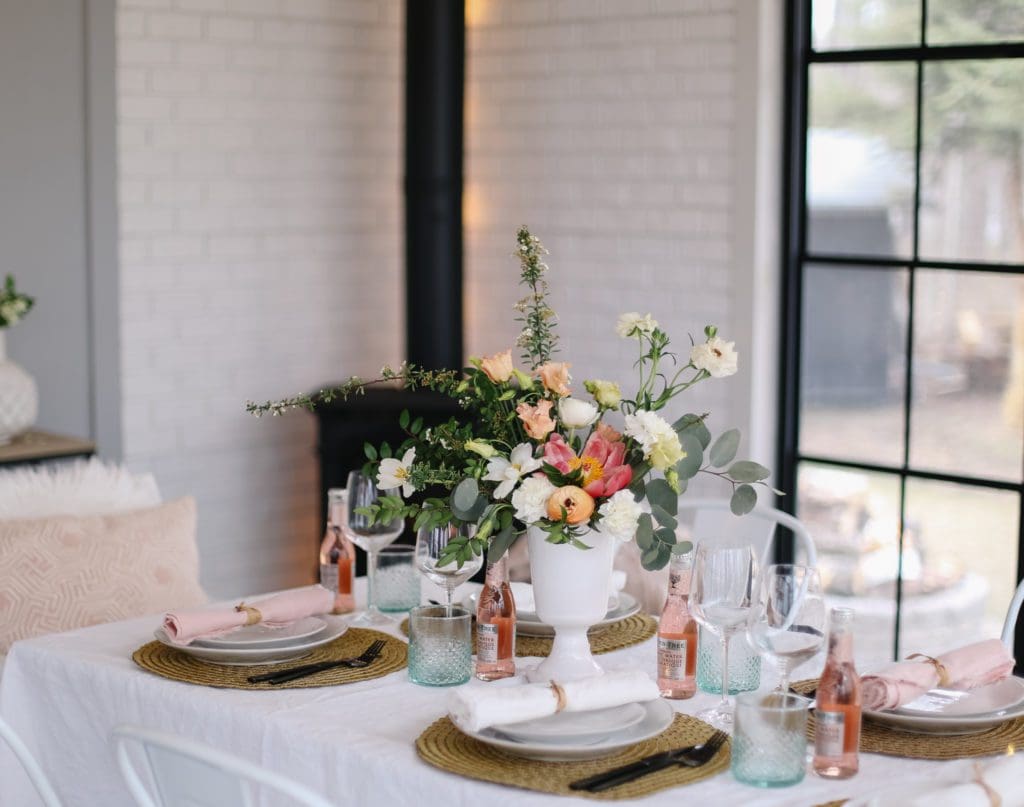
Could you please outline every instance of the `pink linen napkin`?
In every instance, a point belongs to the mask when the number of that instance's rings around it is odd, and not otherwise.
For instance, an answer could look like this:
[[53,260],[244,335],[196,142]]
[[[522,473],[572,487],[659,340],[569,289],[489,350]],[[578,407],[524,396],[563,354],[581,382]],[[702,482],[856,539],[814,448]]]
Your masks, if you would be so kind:
[[163,626],[168,637],[173,644],[186,645],[197,639],[223,635],[249,623],[253,609],[259,612],[259,622],[272,627],[283,627],[305,617],[331,612],[334,605],[334,594],[321,586],[315,585],[309,587],[291,590],[251,603],[244,604],[248,611],[239,606],[222,605],[203,609],[193,609],[165,615]]
[[940,686],[956,689],[972,689],[1001,680],[1012,672],[1014,659],[999,639],[990,639],[963,647],[938,656],[934,663],[926,658],[897,662],[877,672],[862,677],[862,696],[863,708],[870,711],[892,710],[915,699],[928,690]]

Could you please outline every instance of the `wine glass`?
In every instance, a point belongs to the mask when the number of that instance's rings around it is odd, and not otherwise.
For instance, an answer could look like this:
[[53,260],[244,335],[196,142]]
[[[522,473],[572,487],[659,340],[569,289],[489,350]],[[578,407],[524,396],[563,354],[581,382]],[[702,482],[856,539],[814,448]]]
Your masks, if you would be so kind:
[[367,553],[367,609],[352,619],[350,624],[364,626],[393,624],[393,620],[382,613],[376,605],[374,582],[376,572],[378,551],[393,542],[401,535],[405,525],[401,518],[386,523],[376,522],[371,525],[368,517],[356,511],[376,503],[381,495],[373,479],[358,471],[349,473],[347,485],[346,517],[342,529],[351,540]]
[[754,604],[754,588],[756,577],[756,560],[753,548],[750,544],[702,544],[697,547],[691,581],[690,604],[691,613],[702,626],[720,638],[722,646],[722,699],[716,706],[698,713],[697,717],[720,729],[731,731],[733,722],[733,710],[729,698],[729,670],[728,647],[731,637],[747,626]]
[[758,579],[754,616],[748,629],[749,640],[759,651],[775,663],[780,675],[777,691],[787,693],[793,669],[812,658],[823,646],[825,635],[826,611],[819,575],[815,569],[802,565],[780,564],[766,567]]
[[459,566],[458,560],[450,560],[441,565],[440,562],[446,548],[452,540],[459,538],[472,538],[476,531],[476,524],[461,524],[450,521],[440,526],[423,527],[418,530],[415,551],[417,567],[431,581],[445,587],[447,612],[451,614],[454,589],[474,575],[481,567],[483,559],[481,555],[471,554],[469,558]]

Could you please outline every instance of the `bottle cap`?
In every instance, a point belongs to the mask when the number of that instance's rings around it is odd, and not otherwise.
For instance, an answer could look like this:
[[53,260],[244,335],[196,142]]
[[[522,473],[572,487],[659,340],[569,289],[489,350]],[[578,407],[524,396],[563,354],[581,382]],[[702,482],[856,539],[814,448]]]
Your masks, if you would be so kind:
[[854,609],[847,607],[833,607],[830,612],[830,622],[834,625],[847,625],[852,623],[854,619]]

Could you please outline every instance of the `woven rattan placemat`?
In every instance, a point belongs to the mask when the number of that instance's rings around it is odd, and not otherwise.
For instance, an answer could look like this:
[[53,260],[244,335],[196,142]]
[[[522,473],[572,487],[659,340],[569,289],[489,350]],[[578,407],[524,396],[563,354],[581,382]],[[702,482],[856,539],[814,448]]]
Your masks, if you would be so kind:
[[[407,644],[395,637],[374,630],[350,628],[339,638],[314,650],[303,658],[271,665],[243,666],[216,665],[199,660],[157,641],[150,642],[137,649],[132,656],[133,661],[144,669],[169,679],[211,687],[253,690],[272,690],[332,686],[374,679],[407,667]],[[380,655],[370,666],[362,668],[349,668],[339,667],[288,683],[278,685],[248,683],[247,677],[309,663],[354,657],[363,653],[372,642],[379,639],[387,642]]]
[[[860,751],[900,757],[937,760],[946,760],[993,755],[1007,752],[1008,747],[1024,745],[1024,718],[1015,718],[983,732],[965,735],[934,735],[899,731],[866,718],[862,723]],[[817,680],[811,679],[794,684],[793,688],[801,692],[809,692],[817,686]],[[812,710],[808,725],[808,735],[813,738],[814,726],[814,714]]]
[[[642,613],[628,617],[589,634],[590,643],[593,654],[602,654],[642,643],[657,633],[657,621],[652,617]],[[517,633],[516,640],[516,657],[545,657],[549,655],[552,645],[552,638],[523,636]],[[401,623],[401,631],[408,637],[408,618]],[[476,639],[474,631],[472,652],[476,653]]]
[[666,789],[694,783],[728,769],[730,756],[730,742],[726,743],[709,763],[697,768],[674,766],[601,793],[569,790],[569,782],[626,764],[651,754],[702,742],[713,733],[712,727],[693,717],[679,713],[668,729],[656,737],[640,743],[612,756],[592,760],[568,762],[545,762],[514,756],[465,735],[446,717],[435,722],[420,735],[416,742],[417,751],[424,760],[435,767],[470,778],[547,793],[610,800],[638,798]]

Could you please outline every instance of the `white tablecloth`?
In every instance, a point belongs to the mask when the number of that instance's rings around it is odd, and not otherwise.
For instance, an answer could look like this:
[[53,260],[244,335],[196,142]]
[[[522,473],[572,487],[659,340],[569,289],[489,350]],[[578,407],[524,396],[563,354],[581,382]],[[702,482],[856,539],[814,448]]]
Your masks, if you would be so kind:
[[[590,800],[568,799],[474,781],[440,771],[418,759],[413,740],[444,712],[447,690],[413,686],[404,670],[376,680],[338,687],[264,691],[221,690],[170,681],[139,669],[129,658],[133,650],[150,639],[159,618],[150,617],[89,628],[15,643],[0,678],[0,712],[36,754],[67,807],[129,807],[132,803],[119,775],[109,740],[116,724],[129,722],[171,731],[229,751],[307,784],[338,805],[430,806],[551,807]],[[687,788],[664,791],[633,803],[678,807],[683,802],[708,805],[810,805],[869,792],[892,782],[927,778],[948,763],[901,759],[869,754],[861,756],[861,774],[850,780],[832,783],[810,775],[796,787],[766,791],[738,784],[728,772]],[[25,807],[39,803],[6,746],[0,748],[0,806]],[[600,657],[601,664],[610,670],[638,667],[655,672],[654,640]],[[694,699],[672,702],[677,710],[692,713],[712,703],[715,697],[699,693]],[[521,658],[520,669],[534,663]],[[469,686],[487,686],[475,680]]]

